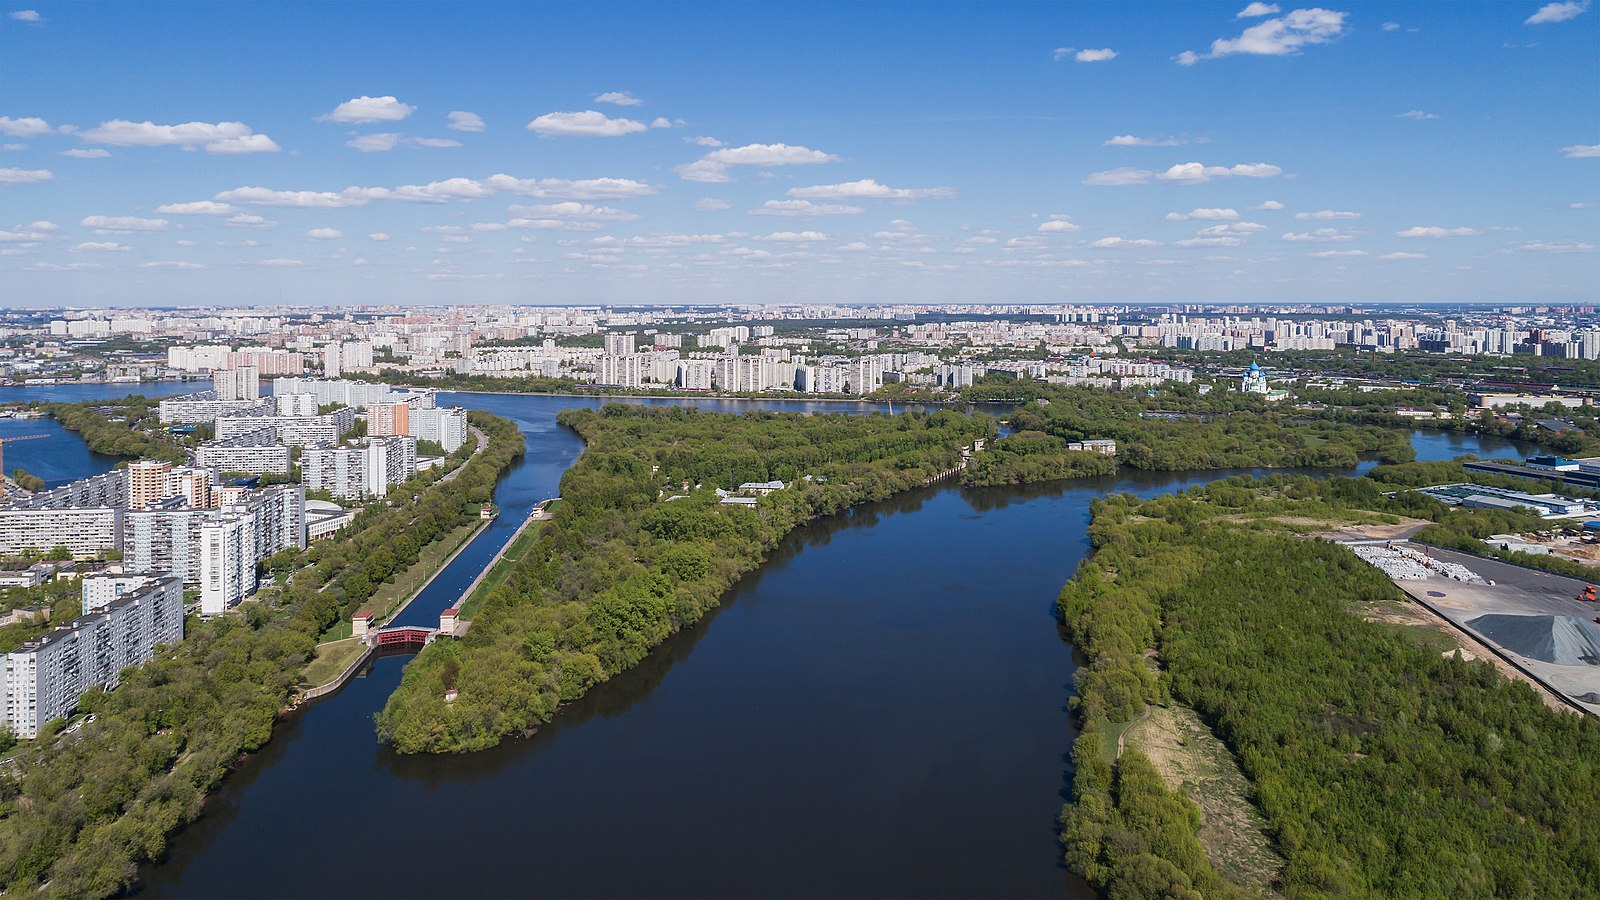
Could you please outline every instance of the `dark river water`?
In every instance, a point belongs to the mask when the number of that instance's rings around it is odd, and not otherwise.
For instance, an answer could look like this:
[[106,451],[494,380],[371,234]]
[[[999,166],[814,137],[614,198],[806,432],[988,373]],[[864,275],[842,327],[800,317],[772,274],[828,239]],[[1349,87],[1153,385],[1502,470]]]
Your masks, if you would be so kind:
[[[746,896],[1093,896],[1061,863],[1055,821],[1070,784],[1069,752],[1075,733],[1066,709],[1076,662],[1053,617],[1054,598],[1086,552],[1090,500],[1119,490],[1150,497],[1230,473],[1128,473],[1024,488],[930,488],[799,529],[706,620],[662,644],[640,667],[596,688],[535,736],[484,753],[457,757],[398,757],[375,742],[372,719],[400,678],[408,657],[381,658],[342,691],[282,721],[272,741],[225,782],[202,818],[173,837],[166,859],[141,871],[142,897],[471,896],[741,897]],[[589,403],[583,399],[456,394],[447,401],[512,418],[527,433],[528,453],[496,490],[503,515],[400,617],[403,623],[434,624],[537,501],[553,495],[582,442],[553,423],[556,411]],[[1462,453],[1522,457],[1529,448],[1453,434],[1417,432],[1419,459],[1447,459]],[[713,401],[696,404],[721,409],[862,409],[800,402]]]

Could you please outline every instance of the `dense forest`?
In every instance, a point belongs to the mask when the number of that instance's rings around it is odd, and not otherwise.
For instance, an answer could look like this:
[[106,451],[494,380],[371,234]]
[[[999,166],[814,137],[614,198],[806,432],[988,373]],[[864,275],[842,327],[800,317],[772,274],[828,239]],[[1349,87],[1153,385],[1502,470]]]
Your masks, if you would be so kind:
[[[729,586],[760,563],[790,530],[810,519],[915,488],[959,463],[961,447],[994,435],[992,419],[946,411],[898,416],[829,414],[714,414],[687,408],[641,408],[608,403],[602,410],[567,410],[557,420],[583,437],[587,448],[563,478],[554,516],[505,582],[471,603],[479,608],[464,639],[434,642],[411,664],[378,720],[379,736],[403,753],[481,750],[550,721],[559,705],[583,695],[591,686],[635,665],[658,643],[716,606]],[[715,490],[777,479],[788,485],[747,508],[720,503]]]
[[1592,896],[1600,894],[1600,847],[1591,830],[1600,819],[1600,722],[1547,708],[1527,685],[1502,678],[1489,664],[1442,655],[1398,630],[1351,615],[1351,604],[1399,597],[1391,581],[1340,546],[1299,537],[1282,520],[1362,521],[1393,514],[1445,516],[1442,504],[1408,492],[1387,498],[1370,479],[1275,477],[1261,480],[1231,479],[1147,502],[1120,495],[1097,503],[1090,534],[1096,549],[1060,595],[1060,614],[1090,664],[1079,671],[1076,706],[1085,726],[1074,752],[1076,802],[1062,814],[1068,864],[1114,896],[1211,896],[1214,872],[1183,836],[1182,803],[1145,791],[1130,805],[1122,771],[1130,763],[1143,779],[1140,758],[1105,759],[1105,730],[1135,717],[1147,703],[1178,701],[1193,707],[1238,758],[1278,847],[1289,862],[1277,885],[1287,896]]
[[[421,547],[476,518],[479,505],[489,500],[497,478],[523,451],[523,436],[511,422],[475,411],[469,421],[490,437],[488,449],[467,459],[475,443],[469,440],[447,463],[393,488],[386,503],[368,506],[336,541],[317,542],[296,559],[274,557],[270,569],[295,571],[291,582],[263,588],[237,612],[205,623],[189,620],[184,641],[126,676],[117,691],[87,691],[79,707],[97,718],[69,738],[42,738],[19,750],[17,765],[0,767],[0,893],[23,893],[38,888],[48,896],[87,897],[111,895],[131,884],[137,862],[159,856],[169,831],[199,815],[203,800],[242,756],[265,743],[322,631],[363,604],[382,580],[412,563]],[[442,481],[445,472],[464,466],[454,479]]]
[[[1070,471],[1084,467],[1063,446],[1047,447],[1041,435],[1065,441],[1104,438],[1117,440],[1117,465],[1131,468],[1166,471],[1203,469],[1304,467],[1353,468],[1363,455],[1374,455],[1387,463],[1413,460],[1408,423],[1399,421],[1353,422],[1326,411],[1304,411],[1234,391],[1213,391],[1203,396],[1187,385],[1170,385],[1151,392],[1116,392],[1087,387],[1011,382],[975,386],[966,395],[970,399],[1020,392],[1024,401],[1008,417],[1016,432],[1030,435],[1026,443],[1014,448],[1013,454],[1030,458],[987,463],[1031,472]],[[996,478],[973,483],[1005,483],[1031,479],[974,473],[974,477]]]

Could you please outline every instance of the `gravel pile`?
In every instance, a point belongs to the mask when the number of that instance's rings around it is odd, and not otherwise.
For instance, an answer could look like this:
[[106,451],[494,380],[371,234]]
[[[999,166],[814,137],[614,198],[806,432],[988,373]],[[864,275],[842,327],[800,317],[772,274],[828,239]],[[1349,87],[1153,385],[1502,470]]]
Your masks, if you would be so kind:
[[1572,616],[1536,616],[1489,614],[1469,621],[1468,626],[1508,650],[1524,657],[1558,665],[1585,665],[1600,666],[1600,626]]

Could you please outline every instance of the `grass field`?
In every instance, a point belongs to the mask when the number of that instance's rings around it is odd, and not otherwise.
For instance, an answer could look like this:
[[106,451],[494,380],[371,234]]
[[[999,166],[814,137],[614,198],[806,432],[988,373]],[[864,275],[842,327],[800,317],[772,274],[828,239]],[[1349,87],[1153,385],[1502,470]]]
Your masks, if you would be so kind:
[[353,661],[358,657],[364,648],[362,642],[348,637],[341,640],[321,644],[317,647],[315,656],[307,665],[302,674],[303,683],[313,686],[319,686],[333,680]]

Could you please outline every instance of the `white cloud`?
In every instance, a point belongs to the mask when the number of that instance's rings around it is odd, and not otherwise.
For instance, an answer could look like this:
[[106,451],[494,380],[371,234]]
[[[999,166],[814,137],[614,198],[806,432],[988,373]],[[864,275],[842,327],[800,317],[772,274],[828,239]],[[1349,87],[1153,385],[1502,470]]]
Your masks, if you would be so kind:
[[1416,120],[1432,120],[1440,118],[1437,114],[1431,113],[1418,109],[1413,109],[1403,113],[1397,114],[1393,117],[1398,118]]
[[1285,209],[1285,205],[1279,201],[1273,200],[1268,200],[1251,209],[1257,210],[1274,211]]
[[1115,50],[1108,48],[1101,49],[1086,49],[1077,51],[1074,55],[1074,59],[1079,62],[1089,62],[1108,61],[1115,58],[1118,54]]
[[555,179],[520,179],[504,174],[496,174],[480,180],[457,177],[420,185],[403,185],[395,188],[351,186],[339,191],[284,191],[252,186],[221,192],[214,197],[217,201],[254,205],[311,208],[335,208],[363,206],[375,201],[388,200],[405,202],[436,203],[482,199],[500,192],[513,193],[537,199],[563,199],[586,200],[631,198],[652,195],[658,191],[654,186],[628,179],[604,178],[577,180]]
[[678,166],[674,170],[685,180],[706,183],[718,183],[732,181],[727,170],[732,166],[773,166],[819,164],[837,161],[838,157],[832,154],[804,147],[778,144],[750,144],[735,148],[726,148],[714,150],[695,162]]
[[635,214],[615,208],[569,201],[551,204],[527,205],[514,205],[508,208],[514,216],[536,219],[580,219],[594,221],[631,221],[640,218]]
[[[1392,22],[1386,22],[1382,24],[1382,30],[1391,32],[1399,30],[1401,27],[1398,23]],[[1388,257],[1379,257],[1383,259]]]
[[806,231],[800,232],[786,231],[784,232],[776,232],[763,236],[758,236],[754,239],[768,241],[802,243],[823,241],[828,240],[828,234],[815,231]]
[[566,136],[593,137],[614,137],[647,130],[647,126],[640,122],[624,118],[610,118],[598,111],[587,110],[579,112],[553,112],[542,115],[532,120],[526,127],[543,137]]
[[394,96],[371,97],[362,96],[339,104],[329,113],[318,118],[318,121],[358,124],[381,122],[400,121],[406,118],[414,112],[416,107],[401,102]]
[[1521,251],[1556,253],[1564,253],[1587,252],[1595,250],[1594,246],[1588,243],[1572,241],[1556,242],[1535,241],[1516,245],[1514,249]]
[[408,139],[408,142],[416,146],[428,148],[454,148],[463,146],[461,142],[453,139],[414,137]]
[[1295,214],[1295,218],[1301,220],[1344,220],[1361,218],[1361,213],[1349,211],[1322,210],[1315,212],[1300,212]]
[[1251,222],[1227,222],[1202,229],[1196,234],[1205,236],[1245,235],[1266,230],[1266,226]]
[[1204,220],[1230,220],[1239,218],[1239,213],[1231,208],[1197,208],[1188,213],[1170,212],[1165,216],[1165,220],[1178,221],[1193,219]]
[[650,123],[650,128],[667,129],[674,127],[673,121],[663,117],[655,117]]
[[206,268],[202,264],[186,261],[150,261],[140,265],[140,269],[164,269],[193,270]]
[[276,227],[278,223],[257,215],[240,213],[225,220],[224,224],[231,227],[260,228],[264,229]]
[[397,133],[374,133],[357,136],[346,142],[346,146],[362,152],[383,152],[391,150],[400,143],[401,135]]
[[1317,8],[1294,10],[1280,18],[1269,19],[1248,28],[1237,38],[1214,40],[1208,53],[1200,54],[1186,50],[1176,58],[1181,65],[1192,65],[1203,59],[1214,59],[1236,54],[1245,54],[1278,56],[1298,54],[1304,46],[1329,43],[1345,34],[1345,13]]
[[1082,183],[1086,185],[1109,186],[1116,186],[1149,183],[1155,173],[1148,170],[1138,169],[1130,167],[1120,167],[1115,169],[1094,173],[1085,178]]
[[0,146],[0,151],[18,151],[27,149],[27,145],[22,143],[6,143]]
[[42,16],[35,10],[18,10],[8,13],[8,17],[16,21],[31,23],[43,23]]
[[864,211],[862,207],[834,204],[818,204],[803,200],[768,200],[761,207],[747,211],[751,215],[798,216],[808,216],[858,214]]
[[1161,246],[1161,242],[1147,239],[1129,239],[1118,236],[1103,238],[1092,242],[1089,246],[1097,248],[1134,249]]
[[[333,208],[365,205],[370,200],[358,194],[304,191],[280,191],[259,187],[241,187],[214,195],[217,201],[253,205],[318,208]],[[346,191],[359,191],[360,189],[351,188]]]
[[694,204],[694,210],[704,212],[729,209],[733,205],[729,201],[716,198],[703,198],[698,200]]
[[192,122],[174,125],[157,125],[149,121],[110,120],[77,135],[87,143],[138,147],[179,146],[185,149],[203,148],[210,154],[238,154],[276,152],[282,149],[266,135],[254,133],[250,127],[240,122],[222,122],[216,123]]
[[1394,252],[1379,256],[1378,259],[1383,260],[1410,260],[1429,259],[1426,254],[1406,252]]
[[255,265],[262,267],[297,267],[303,265],[303,261],[298,259],[278,258],[270,258],[257,261]]
[[1207,182],[1214,178],[1246,177],[1255,178],[1277,177],[1283,171],[1275,165],[1260,163],[1238,164],[1231,167],[1217,166],[1206,166],[1197,162],[1177,164],[1162,172],[1125,167],[1094,173],[1083,180],[1085,185],[1114,186],[1157,182],[1172,184],[1195,184]]
[[1164,147],[1177,146],[1183,143],[1174,137],[1155,138],[1151,137],[1140,137],[1129,134],[1117,135],[1105,141],[1104,146],[1159,146]]
[[594,102],[612,104],[622,106],[642,106],[643,101],[627,92],[607,92],[598,95],[594,98]]
[[1342,258],[1363,257],[1368,255],[1366,251],[1355,249],[1350,250],[1326,250],[1309,253],[1308,256],[1319,258]]
[[57,155],[65,157],[90,159],[97,158],[106,158],[112,156],[108,151],[101,149],[91,149],[75,148],[63,151],[60,151]]
[[84,242],[69,248],[73,252],[123,252],[131,249],[130,245],[114,242]]
[[1176,246],[1187,248],[1230,247],[1240,246],[1244,243],[1243,239],[1233,236],[1199,236],[1182,240],[1176,242]]
[[1561,148],[1560,152],[1567,158],[1589,158],[1600,157],[1600,144],[1594,145],[1577,145]]
[[0,115],[0,133],[13,137],[30,138],[52,133],[57,131],[43,119],[35,117],[28,117],[16,119]]
[[448,114],[448,128],[464,132],[483,132],[486,128],[484,120],[477,114],[465,111],[453,111]]
[[723,146],[723,142],[713,137],[707,136],[697,136],[695,137],[685,137],[683,141],[692,145],[715,148]]
[[1355,236],[1355,232],[1339,230],[1332,228],[1320,228],[1311,232],[1299,233],[1285,233],[1281,239],[1292,242],[1311,242],[1315,243],[1328,242],[1340,242],[1352,240]]
[[167,220],[135,217],[131,216],[113,217],[92,215],[85,218],[80,222],[80,226],[94,229],[96,234],[119,234],[164,231],[170,228],[171,223]]
[[790,196],[811,199],[881,199],[904,200],[931,198],[945,199],[955,196],[956,192],[953,188],[941,187],[918,189],[892,188],[870,179],[863,179],[858,181],[836,184],[794,188],[787,192]]
[[1050,234],[1069,233],[1082,231],[1081,227],[1066,220],[1066,217],[1053,217],[1049,220],[1041,223],[1037,228],[1037,232]]
[[1568,0],[1568,2],[1553,2],[1541,7],[1524,22],[1527,25],[1557,23],[1573,19],[1587,10],[1589,6],[1589,0]]
[[209,201],[194,201],[190,202],[165,204],[157,207],[156,212],[166,214],[191,215],[226,215],[236,212],[235,208],[226,204]]
[[494,189],[538,199],[601,200],[627,199],[653,195],[658,192],[654,186],[630,179],[604,178],[573,180],[551,178],[541,179],[517,179],[501,173],[483,180],[482,184]]
[[1472,236],[1481,235],[1481,231],[1469,227],[1447,228],[1435,226],[1416,226],[1402,231],[1396,232],[1396,236],[1408,238],[1432,238],[1456,236]]
[[369,239],[380,242],[388,241],[392,238],[386,233],[380,232],[377,232],[369,234]]
[[29,184],[53,180],[53,174],[48,170],[41,169],[29,170],[11,167],[2,167],[0,171],[0,184]]
[[73,271],[90,270],[104,268],[100,264],[80,262],[65,264],[58,264],[40,261],[24,267],[28,271]]
[[329,240],[341,238],[342,234],[339,230],[331,228],[319,228],[308,231],[306,236],[315,240]]
[[1281,11],[1279,5],[1260,2],[1257,0],[1250,3],[1234,17],[1238,19],[1245,18],[1252,18],[1275,14]]

